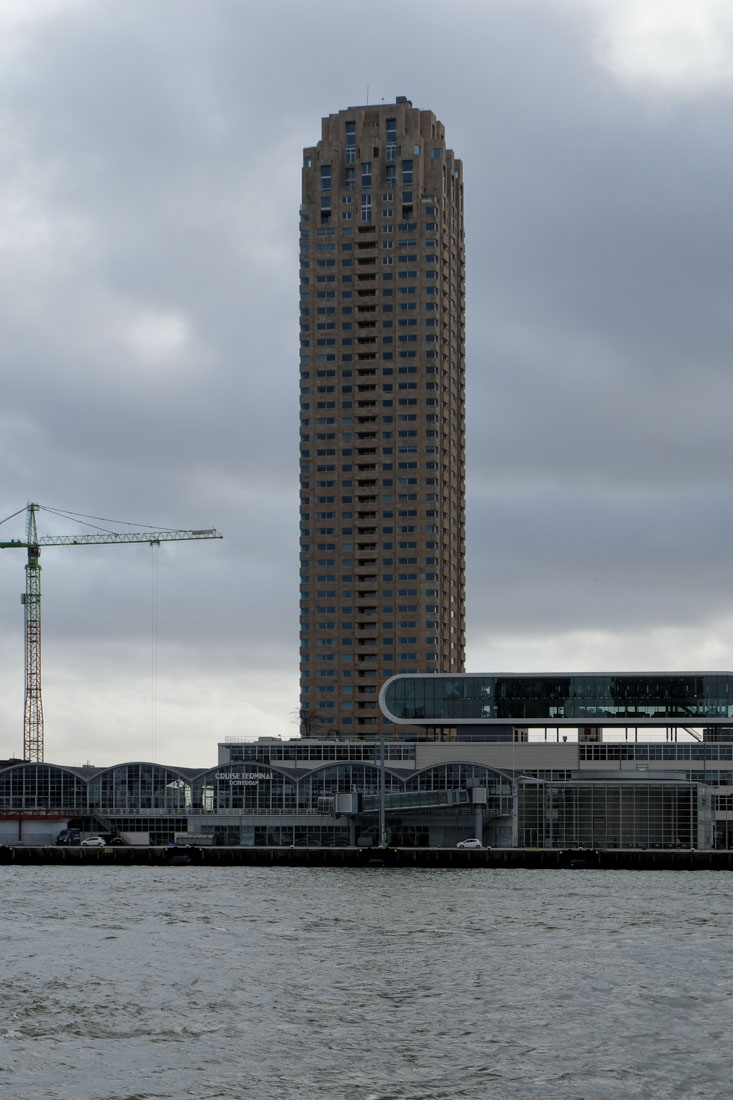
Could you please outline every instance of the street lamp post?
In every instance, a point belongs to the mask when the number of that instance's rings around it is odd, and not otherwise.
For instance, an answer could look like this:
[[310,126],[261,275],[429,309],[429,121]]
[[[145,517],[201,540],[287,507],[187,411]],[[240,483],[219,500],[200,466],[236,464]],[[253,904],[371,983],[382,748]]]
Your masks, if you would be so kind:
[[384,733],[380,737],[380,760],[379,783],[379,847],[383,848],[387,846],[386,837],[385,811],[385,754]]

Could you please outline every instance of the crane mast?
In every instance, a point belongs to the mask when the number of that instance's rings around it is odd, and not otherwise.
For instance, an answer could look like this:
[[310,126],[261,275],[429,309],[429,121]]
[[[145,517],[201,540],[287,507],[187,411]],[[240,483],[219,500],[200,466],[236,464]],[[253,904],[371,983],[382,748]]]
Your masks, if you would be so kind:
[[36,506],[31,504],[28,508],[26,538],[27,547],[26,580],[25,592],[22,597],[24,605],[25,633],[25,671],[23,756],[26,761],[44,761],[44,730],[41,685],[41,567],[35,514]]
[[0,548],[27,548],[26,581],[25,591],[21,598],[24,605],[25,635],[25,671],[23,756],[26,761],[41,763],[44,759],[44,726],[41,685],[41,579],[40,550],[42,546],[118,544],[144,542],[152,546],[164,541],[197,540],[223,537],[214,529],[180,530],[151,530],[144,532],[116,532],[101,530],[94,534],[39,537],[37,532],[36,513],[41,506],[30,502],[26,508],[26,540],[0,541]]

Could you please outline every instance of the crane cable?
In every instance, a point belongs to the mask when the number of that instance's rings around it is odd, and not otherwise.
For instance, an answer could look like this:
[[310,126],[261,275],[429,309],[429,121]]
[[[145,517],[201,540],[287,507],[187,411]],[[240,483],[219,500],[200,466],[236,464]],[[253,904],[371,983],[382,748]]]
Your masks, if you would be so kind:
[[139,529],[162,530],[169,531],[173,533],[175,529],[163,528],[155,528],[149,524],[139,524],[129,521],[118,520],[95,516],[82,513],[66,511],[40,505],[38,507],[45,511],[49,512],[62,518],[66,518],[85,526],[104,531],[109,530],[106,528],[97,528],[95,523],[85,522],[92,520],[102,523],[128,527],[133,526]]
[[151,561],[151,761],[156,763],[157,755],[157,712],[158,690],[158,644],[159,622],[159,581],[158,577],[159,563],[159,544],[151,543],[152,556]]

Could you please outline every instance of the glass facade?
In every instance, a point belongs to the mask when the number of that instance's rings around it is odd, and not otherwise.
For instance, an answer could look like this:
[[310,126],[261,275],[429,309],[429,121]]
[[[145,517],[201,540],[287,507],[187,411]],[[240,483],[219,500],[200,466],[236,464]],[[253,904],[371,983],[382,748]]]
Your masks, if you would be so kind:
[[513,792],[511,777],[487,766],[466,762],[452,762],[435,765],[421,770],[408,779],[405,784],[405,791],[426,792],[450,789],[468,789],[472,787],[483,787],[487,789],[486,813],[491,816],[506,816],[511,813]]
[[[451,846],[473,828],[475,808],[480,805],[489,844],[510,845],[516,799],[519,847],[707,847],[715,809],[719,813],[717,845],[724,847],[730,841],[728,815],[733,813],[733,772],[722,767],[733,751],[731,744],[579,745],[589,763],[639,761],[688,762],[673,779],[625,777],[623,781],[583,780],[562,772],[511,773],[469,760],[444,761],[414,770],[385,767],[385,796],[394,842]],[[0,822],[5,836],[18,839],[13,818],[76,818],[83,829],[147,836],[143,843],[167,844],[183,832],[207,833],[218,844],[362,844],[374,831],[379,798],[380,768],[374,762],[345,760],[308,767],[239,762],[201,771],[169,768],[146,762],[121,764],[110,768],[65,768],[43,763],[21,763],[0,769]],[[357,821],[348,821],[337,808],[336,795],[359,793]],[[720,789],[716,808],[711,784],[719,782],[731,789]],[[721,761],[716,770],[706,770],[706,761]],[[482,790],[480,799],[471,794],[474,787]]]
[[[733,761],[733,745],[713,743],[633,743],[582,744],[578,746],[580,762],[609,762],[626,761],[643,762],[670,761],[682,762],[697,761]],[[701,773],[707,776],[712,773]],[[730,778],[731,772],[726,773]]]
[[296,781],[281,771],[260,765],[249,765],[245,767],[240,765],[214,768],[203,774],[194,782],[194,798],[196,807],[207,811],[236,810],[246,813],[280,813],[295,812],[298,804]]
[[651,783],[628,781],[624,783],[612,782],[574,782],[562,784],[520,785],[518,808],[519,829],[518,842],[521,847],[540,848],[685,848],[708,847],[712,841],[713,821],[712,791],[706,787],[683,783]]
[[380,703],[387,718],[399,722],[424,721],[432,725],[486,722],[510,722],[554,725],[599,722],[603,724],[633,725],[637,721],[657,720],[661,726],[673,721],[698,725],[703,722],[729,719],[733,714],[733,673],[675,673],[559,675],[467,675],[397,676],[383,686]]
[[67,809],[86,808],[87,786],[85,779],[74,771],[49,764],[36,763],[9,767],[0,772],[0,809],[16,809],[27,810],[59,808]]
[[[380,768],[371,764],[338,765],[317,769],[311,772],[300,781],[300,786],[307,795],[303,800],[304,804],[313,806],[317,805],[319,799],[329,797],[339,793],[358,791],[364,793],[376,793],[379,788]],[[402,781],[385,768],[385,788],[388,792],[402,787]]]
[[[241,742],[226,744],[230,762],[269,763],[273,762],[306,761],[314,762],[365,761],[377,762],[380,757],[380,746],[379,742],[345,741],[321,742],[303,739],[286,742]],[[415,744],[397,743],[385,739],[384,752],[386,761],[413,763],[415,758]]]
[[[47,764],[29,763],[14,765],[0,771],[0,810],[63,810],[78,816],[100,812],[111,817],[154,816],[235,811],[245,814],[320,813],[335,794],[356,791],[372,794],[379,790],[379,766],[368,762],[342,762],[309,769],[298,775],[286,769],[257,764],[231,764],[188,774],[150,763],[126,764],[104,769],[81,769],[77,771]],[[403,790],[404,779],[385,768],[386,790],[390,792]]]
[[112,767],[91,779],[88,785],[88,808],[92,810],[111,811],[144,810],[163,810],[171,812],[182,812],[191,806],[191,790],[190,781],[176,771],[151,763],[131,763]]

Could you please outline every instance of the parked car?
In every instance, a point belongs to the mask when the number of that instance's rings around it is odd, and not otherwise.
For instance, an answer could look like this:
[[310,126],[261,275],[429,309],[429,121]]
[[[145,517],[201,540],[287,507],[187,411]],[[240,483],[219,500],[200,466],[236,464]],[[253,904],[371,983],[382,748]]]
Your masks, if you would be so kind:
[[482,842],[477,838],[469,838],[458,842],[457,847],[459,849],[479,849],[483,848]]
[[80,846],[80,830],[67,828],[60,831],[56,839],[56,844],[63,846]]
[[99,836],[92,836],[81,841],[81,846],[86,847],[101,847],[106,846],[106,842],[104,838]]

